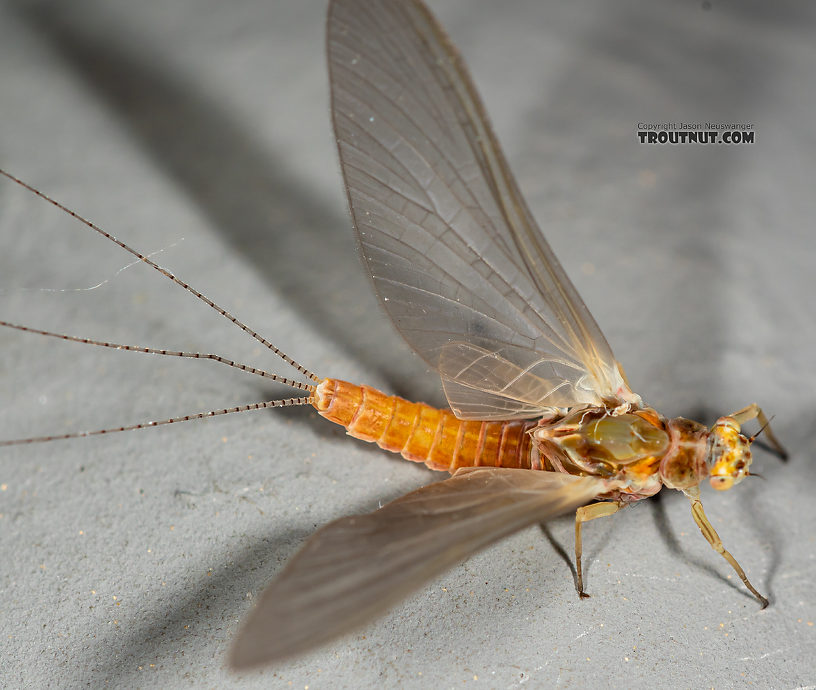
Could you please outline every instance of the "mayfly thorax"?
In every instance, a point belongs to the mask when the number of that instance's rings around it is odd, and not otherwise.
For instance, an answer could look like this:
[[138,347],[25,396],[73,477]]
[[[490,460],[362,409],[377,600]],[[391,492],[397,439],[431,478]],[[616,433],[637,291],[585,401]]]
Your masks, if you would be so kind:
[[217,355],[116,344],[0,321],[5,327],[94,345],[157,355],[207,359],[271,379],[300,391],[299,396],[108,429],[7,441],[0,445],[49,441],[138,428],[260,408],[310,404],[322,416],[345,427],[350,435],[453,475],[404,496],[367,515],[339,519],[316,532],[266,590],[238,636],[230,657],[233,667],[246,668],[298,654],[365,623],[445,569],[501,537],[568,511],[575,511],[575,553],[578,593],[585,595],[581,562],[583,523],[607,515],[668,487],[684,493],[703,536],[728,562],[764,608],[768,603],[721,541],[702,509],[699,486],[706,482],[718,490],[728,490],[750,475],[752,437],[742,434],[742,426],[756,418],[773,450],[785,454],[756,403],[719,419],[710,427],[682,418],[668,419],[647,405],[631,389],[604,336],[540,232],[517,187],[462,60],[441,27],[420,0],[330,1],[327,36],[333,122],[349,204],[365,264],[383,308],[418,355],[440,375],[450,409],[438,409],[358,385],[315,375],[229,313],[148,258],[10,174],[2,174],[74,216],[212,307],[292,366],[302,381],[271,374]]

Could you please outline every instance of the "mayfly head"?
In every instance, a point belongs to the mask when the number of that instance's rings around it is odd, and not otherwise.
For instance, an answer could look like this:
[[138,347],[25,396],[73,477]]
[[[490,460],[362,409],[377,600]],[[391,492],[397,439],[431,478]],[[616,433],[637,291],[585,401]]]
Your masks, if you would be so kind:
[[709,480],[712,487],[717,490],[728,490],[748,475],[752,457],[750,448],[751,440],[740,433],[740,425],[731,417],[720,417],[709,431],[707,463],[709,467]]

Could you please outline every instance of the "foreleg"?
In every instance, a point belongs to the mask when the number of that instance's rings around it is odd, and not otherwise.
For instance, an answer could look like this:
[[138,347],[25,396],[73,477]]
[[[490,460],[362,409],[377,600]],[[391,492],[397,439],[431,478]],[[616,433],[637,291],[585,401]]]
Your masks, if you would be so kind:
[[768,443],[779,455],[783,460],[788,458],[788,453],[771,430],[768,419],[760,407],[756,403],[752,403],[744,408],[730,415],[737,423],[741,426],[753,419],[757,420],[763,430]]
[[705,515],[699,496],[699,487],[694,487],[683,492],[689,498],[693,517],[702,533],[714,550],[721,554],[737,573],[745,585],[760,602],[763,608],[768,606],[769,601],[755,589],[748,579],[745,573],[734,557],[725,549],[719,536]]

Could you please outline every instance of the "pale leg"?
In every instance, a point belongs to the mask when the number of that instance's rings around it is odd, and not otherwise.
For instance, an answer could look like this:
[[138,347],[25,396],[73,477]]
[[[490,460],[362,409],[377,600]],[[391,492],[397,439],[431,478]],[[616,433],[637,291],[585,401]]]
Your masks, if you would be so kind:
[[740,426],[753,419],[757,420],[763,430],[769,445],[784,459],[787,459],[788,453],[775,436],[770,428],[768,419],[762,410],[756,403],[752,403],[744,408],[730,415]]
[[584,590],[582,572],[582,536],[581,532],[583,523],[597,518],[611,515],[618,511],[623,505],[615,502],[599,502],[578,508],[576,512],[575,527],[575,555],[578,593],[581,598],[588,598],[589,596]]
[[737,573],[745,585],[760,602],[763,608],[767,607],[769,602],[752,586],[743,570],[734,557],[725,549],[719,536],[705,515],[699,496],[699,487],[694,487],[683,492],[689,498],[693,517],[702,533],[714,550],[721,554]]

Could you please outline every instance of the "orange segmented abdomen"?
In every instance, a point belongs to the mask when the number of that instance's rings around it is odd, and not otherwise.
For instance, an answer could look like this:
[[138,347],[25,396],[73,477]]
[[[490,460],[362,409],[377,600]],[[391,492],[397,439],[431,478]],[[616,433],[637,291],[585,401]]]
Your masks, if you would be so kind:
[[458,467],[495,466],[530,469],[531,465],[531,440],[528,432],[537,422],[527,420],[490,422],[459,420],[449,410],[441,410],[422,403],[415,403],[396,396],[389,396],[371,387],[356,385],[333,379],[324,379],[316,388],[314,406],[322,416],[345,427],[349,435],[362,440],[376,443],[383,449],[399,453],[408,460],[425,463],[429,468],[454,472]]

